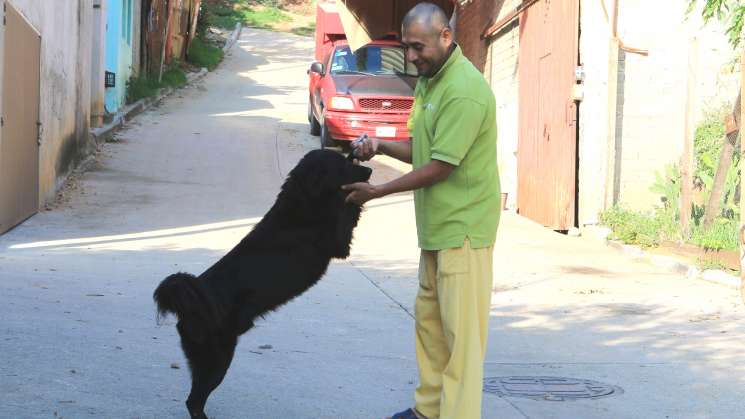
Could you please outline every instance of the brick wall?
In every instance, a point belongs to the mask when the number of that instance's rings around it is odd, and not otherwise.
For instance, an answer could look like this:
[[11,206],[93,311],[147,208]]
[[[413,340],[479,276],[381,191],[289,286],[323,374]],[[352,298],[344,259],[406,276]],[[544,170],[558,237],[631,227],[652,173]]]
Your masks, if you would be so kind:
[[482,72],[485,71],[488,52],[488,45],[485,39],[481,39],[482,32],[490,25],[495,22],[505,0],[498,0],[492,1],[487,0],[483,1],[471,1],[457,7],[456,39],[463,51],[465,56]]

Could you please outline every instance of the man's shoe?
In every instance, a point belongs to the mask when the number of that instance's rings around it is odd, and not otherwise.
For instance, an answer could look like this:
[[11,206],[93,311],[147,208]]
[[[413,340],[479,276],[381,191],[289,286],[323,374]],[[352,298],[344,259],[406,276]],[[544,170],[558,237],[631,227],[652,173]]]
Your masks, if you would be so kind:
[[395,414],[391,417],[387,419],[428,419],[414,410],[416,409],[408,408],[410,409],[408,409],[404,411]]

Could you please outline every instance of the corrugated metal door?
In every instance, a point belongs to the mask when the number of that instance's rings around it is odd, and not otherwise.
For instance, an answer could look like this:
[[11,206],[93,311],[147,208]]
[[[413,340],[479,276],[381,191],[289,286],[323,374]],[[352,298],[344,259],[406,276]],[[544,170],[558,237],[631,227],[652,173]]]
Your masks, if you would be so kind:
[[3,1],[5,20],[5,38],[3,64],[2,131],[0,146],[0,233],[3,233],[37,212],[38,208],[39,160],[38,138],[39,130],[40,60],[41,37],[21,14],[8,3]]
[[576,193],[577,136],[576,129],[577,112],[573,97],[573,86],[576,82],[575,70],[578,58],[578,0],[539,0],[520,15],[519,82],[518,194],[517,199],[518,210],[520,214],[553,229],[566,230],[575,226]]

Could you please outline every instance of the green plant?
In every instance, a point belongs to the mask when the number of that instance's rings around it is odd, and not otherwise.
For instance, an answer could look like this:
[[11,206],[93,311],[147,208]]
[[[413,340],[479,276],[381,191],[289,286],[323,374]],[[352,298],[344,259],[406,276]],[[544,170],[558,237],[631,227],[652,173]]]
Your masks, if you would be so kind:
[[674,211],[678,211],[680,194],[681,175],[680,170],[677,164],[670,164],[665,167],[664,173],[655,172],[656,179],[654,184],[650,187],[650,191],[661,194],[661,200],[665,209]]
[[222,59],[224,54],[223,49],[211,46],[201,39],[195,38],[191,43],[187,52],[187,61],[199,67],[205,67],[212,71],[217,66]]
[[311,23],[311,24],[302,27],[298,27],[291,29],[291,32],[297,35],[304,36],[314,36],[315,32],[315,23]]
[[[733,47],[737,47],[740,43],[742,38],[743,27],[745,22],[745,3],[741,0],[704,0],[704,6],[702,10],[702,15],[704,22],[708,22],[714,18],[726,24],[726,32]],[[689,4],[687,13],[691,13],[699,0],[689,0]]]
[[719,260],[715,257],[699,257],[696,262],[699,269],[704,270],[725,270],[727,269],[726,265]]
[[201,39],[205,39],[208,30],[210,25],[210,21],[214,18],[212,9],[209,5],[205,3],[201,3],[200,8],[197,19],[196,32],[196,36]]
[[281,10],[275,7],[268,6],[261,8],[252,8],[250,7],[242,9],[242,21],[248,26],[260,28],[271,28],[272,24],[289,21],[292,19]]
[[157,95],[159,87],[161,87],[156,78],[148,77],[144,75],[130,78],[126,84],[126,103],[133,103],[141,99]]
[[126,93],[126,99],[127,103],[133,103],[141,99],[156,96],[160,88],[169,87],[177,88],[187,84],[187,79],[178,62],[173,62],[164,72],[159,83],[157,75],[153,75],[149,76],[145,75],[130,78],[127,82]]
[[736,250],[738,247],[737,234],[738,228],[737,221],[724,218],[718,218],[708,231],[700,227],[694,227],[691,242],[696,245],[708,250]]
[[696,129],[694,143],[696,162],[695,178],[710,192],[713,180],[716,170],[722,146],[722,142],[725,135],[725,130],[724,119],[727,113],[727,107],[724,106],[714,111],[706,112],[702,121]]
[[653,213],[645,213],[626,209],[621,206],[614,206],[614,207],[602,213],[600,217],[601,223],[611,228],[612,232],[612,238],[627,244],[635,244],[646,248],[658,246],[661,241],[667,239],[671,239],[675,232],[669,230],[674,230],[677,224],[669,212],[661,211],[657,211]]
[[[694,145],[696,160],[696,169],[694,175],[695,183],[701,187],[705,201],[708,202],[721,155],[723,144],[725,140],[725,130],[724,119],[728,112],[729,106],[725,106],[706,113],[702,122],[697,128]],[[721,215],[731,219],[739,218],[739,197],[738,192],[740,177],[740,154],[736,152],[733,155],[733,161],[727,172],[721,204]],[[696,224],[700,220],[696,219]]]
[[231,29],[235,27],[236,23],[240,22],[247,26],[263,28],[271,28],[273,24],[292,20],[282,9],[282,4],[276,0],[255,0],[250,2],[246,0],[230,0],[230,3],[214,4],[206,4],[205,9],[207,13],[206,19],[210,25],[227,29]]
[[178,88],[184,86],[187,82],[187,78],[184,72],[181,68],[178,62],[173,62],[169,67],[162,75],[161,80],[161,86],[167,87]]

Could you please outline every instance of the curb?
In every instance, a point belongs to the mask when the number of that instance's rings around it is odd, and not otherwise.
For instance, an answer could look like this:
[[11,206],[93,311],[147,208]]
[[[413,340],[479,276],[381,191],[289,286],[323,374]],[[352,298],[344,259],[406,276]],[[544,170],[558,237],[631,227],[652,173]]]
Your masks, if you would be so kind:
[[[125,107],[113,117],[112,121],[101,127],[89,129],[90,135],[96,144],[99,144],[110,140],[114,133],[126,124],[126,122],[154,105],[177,90],[173,88],[169,87],[160,90],[157,96],[150,98],[143,98],[136,102]],[[242,23],[238,23],[223,47],[223,51],[226,52],[235,44],[242,30]],[[187,75],[187,84],[183,88],[204,77],[208,72],[207,68],[202,68],[198,73],[192,73]]]
[[604,238],[606,245],[620,252],[662,268],[676,274],[684,275],[689,279],[697,279],[735,289],[740,289],[742,285],[741,279],[722,270],[700,270],[697,266],[686,263],[672,257],[659,255],[653,255],[646,252],[637,246],[629,245],[616,241]]
[[226,42],[225,46],[223,47],[223,51],[226,53],[237,41],[238,37],[239,37],[242,30],[242,26],[240,22],[237,22],[235,28],[232,33],[230,37]]
[[[111,122],[101,127],[90,129],[90,135],[97,144],[108,141],[118,129],[124,126],[127,122],[154,105],[175,92],[177,88],[162,88],[156,97],[148,98],[144,98],[134,103],[127,106],[115,115]],[[202,68],[199,72],[187,75],[187,83],[184,87],[204,77],[208,72],[206,68]]]

